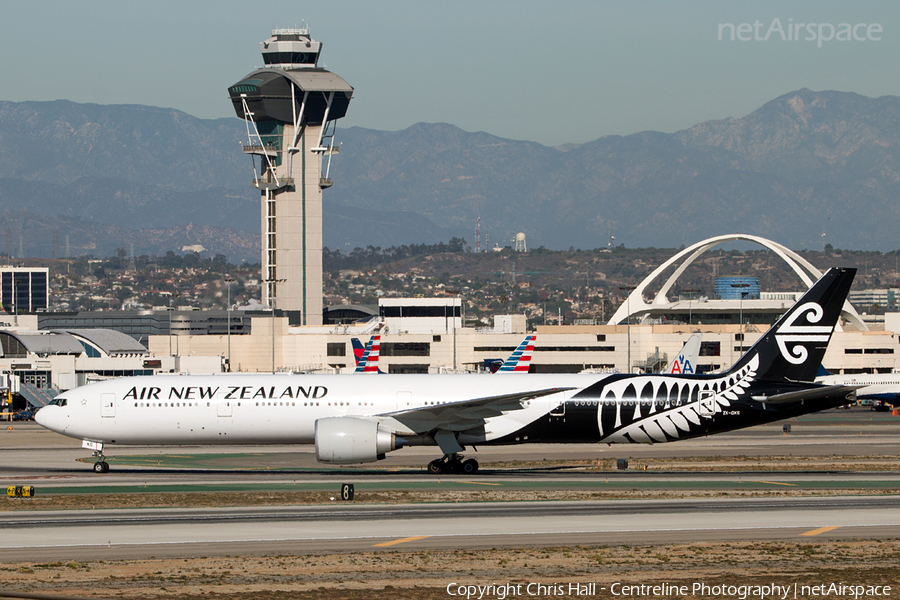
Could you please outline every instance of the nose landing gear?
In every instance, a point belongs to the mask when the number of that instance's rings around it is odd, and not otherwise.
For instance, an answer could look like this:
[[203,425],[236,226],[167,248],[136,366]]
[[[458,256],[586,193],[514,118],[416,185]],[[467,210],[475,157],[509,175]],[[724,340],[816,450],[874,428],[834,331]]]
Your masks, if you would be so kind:
[[108,463],[104,460],[104,456],[102,450],[96,450],[93,454],[94,457],[100,459],[93,464],[93,469],[95,473],[102,474],[109,472],[109,467]]
[[465,459],[462,455],[454,453],[432,461],[428,464],[427,469],[430,474],[456,474],[460,473],[467,474],[473,474],[477,472],[479,468],[478,462],[475,458]]

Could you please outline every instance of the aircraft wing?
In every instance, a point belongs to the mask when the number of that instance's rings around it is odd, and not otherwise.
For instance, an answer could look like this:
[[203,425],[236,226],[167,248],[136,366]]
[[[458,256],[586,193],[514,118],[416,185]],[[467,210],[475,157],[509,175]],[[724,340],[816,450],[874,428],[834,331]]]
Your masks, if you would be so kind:
[[783,404],[809,400],[813,400],[825,397],[832,397],[852,393],[863,386],[834,385],[822,387],[790,392],[768,396],[752,396],[752,399],[767,404]]
[[549,395],[575,389],[559,387],[500,395],[419,407],[385,413],[381,413],[378,417],[389,417],[418,432],[426,432],[436,430],[462,431],[484,425],[486,419],[502,415],[506,412],[523,409],[528,401]]

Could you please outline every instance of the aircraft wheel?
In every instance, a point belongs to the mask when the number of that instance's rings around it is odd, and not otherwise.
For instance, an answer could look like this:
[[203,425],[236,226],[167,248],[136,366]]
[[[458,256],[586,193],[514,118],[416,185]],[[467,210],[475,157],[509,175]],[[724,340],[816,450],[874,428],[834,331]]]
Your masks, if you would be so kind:
[[94,472],[99,473],[107,473],[109,470],[109,464],[104,461],[99,461],[94,463],[93,468]]
[[479,467],[478,461],[473,458],[462,462],[462,472],[465,474],[473,474],[477,472]]
[[447,461],[447,463],[445,467],[445,471],[449,474],[454,474],[458,473],[462,470],[462,466],[461,462],[457,459],[452,459]]
[[442,462],[439,458],[428,463],[427,469],[430,474],[442,474],[444,471],[444,467]]

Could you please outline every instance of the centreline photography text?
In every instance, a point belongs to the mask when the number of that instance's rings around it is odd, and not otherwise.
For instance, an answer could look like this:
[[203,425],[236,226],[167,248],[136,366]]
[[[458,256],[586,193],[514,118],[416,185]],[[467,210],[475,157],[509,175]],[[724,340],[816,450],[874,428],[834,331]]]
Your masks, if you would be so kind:
[[476,600],[488,599],[503,600],[510,598],[539,596],[544,597],[597,597],[659,598],[666,597],[725,598],[741,600],[777,598],[784,600],[806,598],[891,598],[892,587],[887,585],[853,585],[840,582],[825,582],[813,585],[794,583],[780,584],[776,583],[747,585],[694,583],[686,584],[673,584],[665,583],[650,585],[638,583],[617,582],[604,586],[593,582],[567,582],[557,583],[549,582],[471,584],[452,582],[446,586],[447,596]]

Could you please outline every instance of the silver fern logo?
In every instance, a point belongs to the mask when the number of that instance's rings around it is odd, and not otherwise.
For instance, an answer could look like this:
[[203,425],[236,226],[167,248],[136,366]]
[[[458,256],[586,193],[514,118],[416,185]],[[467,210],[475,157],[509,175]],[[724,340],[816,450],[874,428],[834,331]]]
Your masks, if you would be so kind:
[[711,418],[727,409],[744,394],[756,376],[759,360],[757,354],[738,373],[707,380],[690,379],[677,376],[668,378],[656,376],[643,376],[619,380],[605,386],[598,401],[598,423],[601,441],[605,443],[647,443],[664,442],[689,437],[702,430],[704,419]]
[[812,324],[820,322],[824,314],[824,309],[818,304],[811,301],[800,306],[775,333],[776,342],[783,358],[792,364],[797,365],[803,364],[807,359],[810,353],[804,344],[829,341],[833,328],[828,326],[804,325],[795,324],[804,315],[806,322]]

